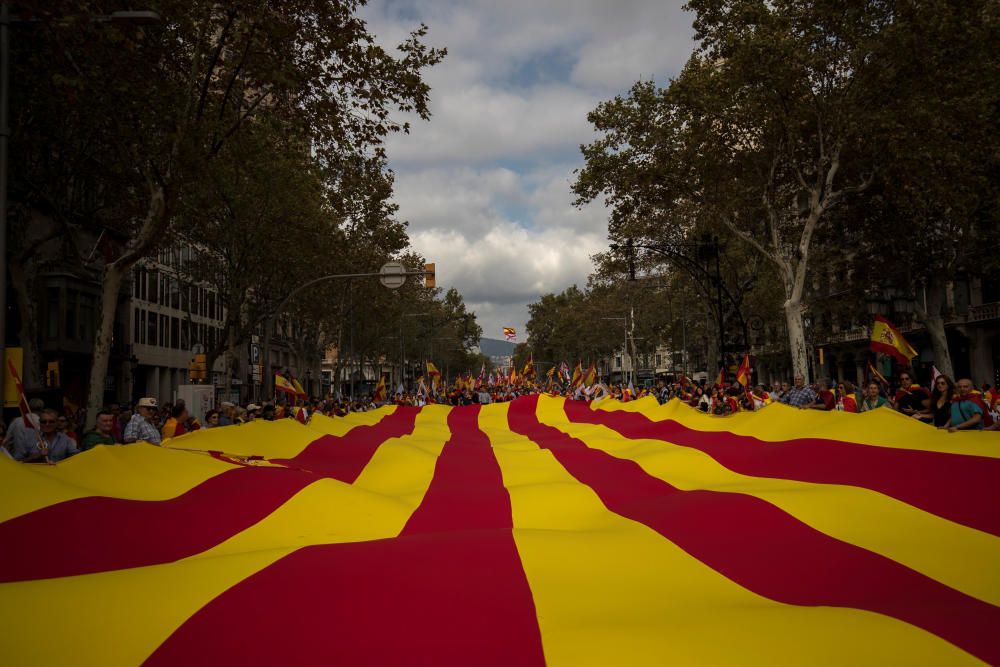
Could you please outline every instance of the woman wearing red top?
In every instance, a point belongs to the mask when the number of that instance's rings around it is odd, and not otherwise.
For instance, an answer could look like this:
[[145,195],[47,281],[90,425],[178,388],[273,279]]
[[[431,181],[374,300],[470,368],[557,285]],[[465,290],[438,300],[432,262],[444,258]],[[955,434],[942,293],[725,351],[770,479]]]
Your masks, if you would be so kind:
[[843,391],[840,399],[841,409],[845,412],[858,413],[858,407],[855,386],[850,381],[846,381],[841,384]]

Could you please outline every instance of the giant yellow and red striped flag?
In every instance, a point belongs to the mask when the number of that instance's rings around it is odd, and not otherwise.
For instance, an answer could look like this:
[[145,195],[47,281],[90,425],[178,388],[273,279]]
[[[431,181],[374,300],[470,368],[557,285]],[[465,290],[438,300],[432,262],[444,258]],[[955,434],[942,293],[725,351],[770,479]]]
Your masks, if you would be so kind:
[[534,395],[509,403],[465,407],[389,407],[333,419],[316,414],[307,426],[289,419],[202,430],[154,445],[100,446],[53,466],[19,464],[0,456],[0,652],[8,665],[362,664],[382,665],[889,664],[1000,664],[1000,436],[991,432],[948,434],[886,409],[864,413],[802,411],[781,405],[719,419],[674,402],[660,407],[654,397],[596,405]]

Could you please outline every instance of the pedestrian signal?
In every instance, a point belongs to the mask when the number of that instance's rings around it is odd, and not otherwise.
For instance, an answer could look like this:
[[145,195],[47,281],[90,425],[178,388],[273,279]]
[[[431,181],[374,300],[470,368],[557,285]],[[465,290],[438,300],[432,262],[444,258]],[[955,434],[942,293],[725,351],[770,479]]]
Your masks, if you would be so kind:
[[435,269],[435,263],[427,263],[424,268],[425,278],[425,288],[436,288]]

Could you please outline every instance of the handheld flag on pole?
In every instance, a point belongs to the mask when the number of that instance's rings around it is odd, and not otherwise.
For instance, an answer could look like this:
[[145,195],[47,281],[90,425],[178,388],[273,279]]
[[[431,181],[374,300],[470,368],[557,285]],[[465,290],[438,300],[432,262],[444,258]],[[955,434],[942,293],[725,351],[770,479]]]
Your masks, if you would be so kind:
[[736,381],[745,388],[749,387],[751,374],[751,371],[749,355],[745,355],[737,372]]
[[917,351],[908,343],[899,330],[881,315],[875,315],[870,343],[870,348],[874,351],[892,356],[902,364],[909,365],[914,357],[918,355]]
[[529,353],[527,360],[522,372],[522,376],[526,379],[533,379],[535,376],[535,371],[533,363],[532,355],[533,354]]
[[584,378],[583,382],[585,386],[589,387],[593,385],[596,379],[596,365],[592,362],[589,367]]
[[297,392],[295,388],[291,382],[281,374],[276,373],[274,376],[274,388],[275,392],[279,392],[287,394],[291,396],[295,396]]
[[582,362],[578,362],[573,371],[572,378],[570,383],[572,388],[575,389],[579,386],[583,378]]
[[888,380],[884,377],[872,363],[869,359],[867,367],[868,377],[870,381],[874,381],[878,383],[882,386],[883,390],[888,391],[889,384]]
[[373,396],[373,401],[377,403],[385,401],[387,392],[386,387],[385,376],[381,374],[379,382],[376,387]]
[[726,379],[726,370],[724,366],[720,370],[714,386],[723,387]]
[[48,453],[47,446],[39,430],[29,417],[30,409],[20,376],[12,360],[7,359],[8,369],[12,377],[19,396],[19,401],[18,405],[25,427],[32,430],[35,434],[36,442],[38,449],[45,454],[45,459],[47,463],[51,463]]
[[428,377],[430,377],[432,389],[436,392],[439,389],[441,378],[440,372],[432,362],[428,360],[426,363],[426,369]]

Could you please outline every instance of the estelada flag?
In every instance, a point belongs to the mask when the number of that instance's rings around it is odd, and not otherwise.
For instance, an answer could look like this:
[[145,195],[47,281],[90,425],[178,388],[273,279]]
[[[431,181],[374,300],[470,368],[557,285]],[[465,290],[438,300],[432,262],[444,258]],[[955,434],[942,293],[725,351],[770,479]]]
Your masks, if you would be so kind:
[[573,389],[577,388],[582,380],[583,377],[582,362],[578,362],[575,367],[573,372],[572,377],[570,384]]
[[[735,418],[711,418],[676,401],[662,406],[651,396],[622,406],[609,398],[597,403],[532,396],[484,406],[394,406],[332,418],[315,413],[307,426],[289,419],[196,431],[163,446],[98,447],[50,467],[25,466],[0,455],[0,637],[4,665],[372,664],[465,667],[469,665],[692,664],[744,663],[756,656],[770,664],[1000,664],[1000,554],[1000,457],[992,433],[949,434],[887,410],[818,414],[781,405]],[[44,623],[16,623],[21,618],[73,619],[57,633]]]
[[918,355],[917,351],[913,349],[896,327],[881,315],[875,315],[870,343],[870,348],[874,351],[892,356],[903,364],[909,365],[912,359]]
[[282,375],[276,373],[274,377],[275,391],[285,393],[293,396],[297,395],[297,390],[289,380]]
[[745,355],[737,372],[736,381],[745,388],[749,386],[750,381],[751,371],[749,355]]
[[373,401],[378,402],[382,402],[386,400],[387,391],[386,388],[385,376],[382,375],[375,389],[373,396]]

